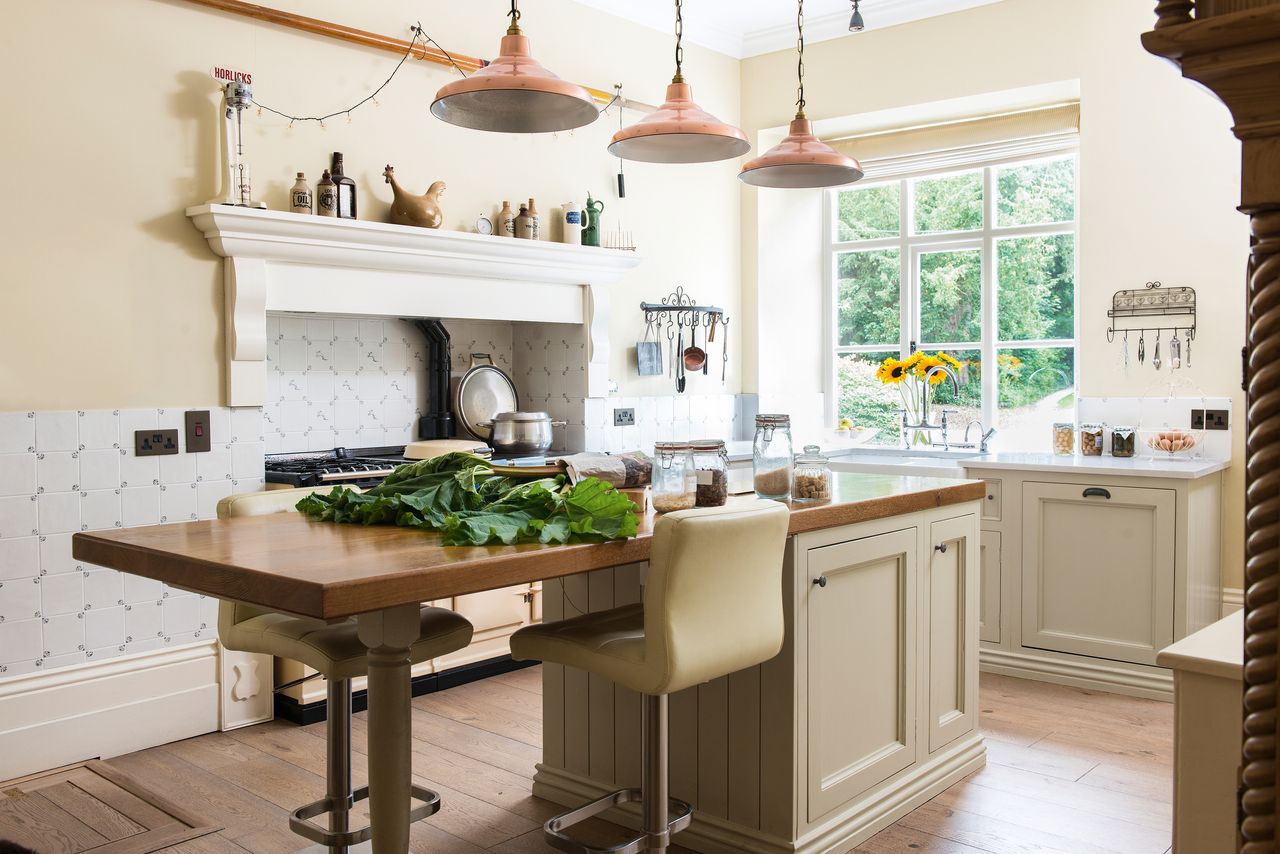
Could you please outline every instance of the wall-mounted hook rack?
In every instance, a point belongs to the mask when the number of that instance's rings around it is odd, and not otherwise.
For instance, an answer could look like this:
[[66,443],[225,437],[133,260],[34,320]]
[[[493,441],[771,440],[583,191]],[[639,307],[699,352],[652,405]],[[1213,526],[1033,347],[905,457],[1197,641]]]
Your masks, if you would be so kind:
[[1112,343],[1116,332],[1136,331],[1141,333],[1168,331],[1184,334],[1189,341],[1195,338],[1197,321],[1196,292],[1192,287],[1178,287],[1164,288],[1159,281],[1147,282],[1143,288],[1116,291],[1113,295],[1112,306],[1106,315],[1113,320],[1107,329],[1107,340]]
[[[720,343],[723,382],[727,365],[727,337],[729,318],[720,306],[700,304],[679,285],[675,290],[659,303],[641,302],[640,307],[643,311],[646,324],[657,324],[660,330],[665,322],[670,353],[669,364],[674,375],[677,393],[685,391],[685,367],[694,372],[708,373],[708,355],[705,350],[715,339],[717,326],[723,330]],[[696,328],[702,328],[702,349],[696,347]],[[684,338],[686,331],[690,337]],[[686,342],[690,350],[685,349]]]

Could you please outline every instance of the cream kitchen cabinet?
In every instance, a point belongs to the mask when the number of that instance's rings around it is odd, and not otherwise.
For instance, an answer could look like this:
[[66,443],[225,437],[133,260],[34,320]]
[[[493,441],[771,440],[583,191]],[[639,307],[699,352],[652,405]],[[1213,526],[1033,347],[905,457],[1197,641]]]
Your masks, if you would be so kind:
[[983,530],[980,537],[980,590],[979,637],[981,641],[1000,643],[1001,602],[1001,574],[1002,570],[1001,535],[999,531]]

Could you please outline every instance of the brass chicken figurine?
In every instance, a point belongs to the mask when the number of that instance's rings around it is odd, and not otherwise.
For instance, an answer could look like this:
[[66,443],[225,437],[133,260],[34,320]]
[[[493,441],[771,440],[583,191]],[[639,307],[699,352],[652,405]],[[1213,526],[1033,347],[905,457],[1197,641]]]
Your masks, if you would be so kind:
[[435,181],[425,194],[419,196],[404,191],[397,182],[394,176],[394,168],[388,164],[383,172],[386,182],[391,185],[394,197],[390,211],[391,223],[429,228],[440,228],[443,221],[443,214],[439,201],[446,187],[443,181]]

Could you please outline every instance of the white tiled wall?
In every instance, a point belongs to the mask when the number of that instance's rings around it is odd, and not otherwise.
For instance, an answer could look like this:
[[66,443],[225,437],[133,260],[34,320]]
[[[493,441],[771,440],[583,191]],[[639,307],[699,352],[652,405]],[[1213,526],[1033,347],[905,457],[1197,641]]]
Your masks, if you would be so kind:
[[[1081,397],[1077,415],[1080,422],[1099,422],[1109,425],[1121,425],[1136,426],[1139,430],[1186,429],[1190,427],[1190,410],[1194,408],[1232,410],[1231,398],[1188,396],[1165,397],[1124,397],[1102,398]],[[1232,431],[1205,431],[1200,434],[1198,447],[1190,452],[1189,457],[1230,460],[1232,452]],[[1138,446],[1139,457],[1156,454],[1139,441]]]
[[[0,677],[198,640],[216,629],[216,601],[142,578],[73,560],[70,543],[73,532],[213,518],[218,499],[235,491],[253,491],[263,487],[263,444],[261,410],[210,408],[211,453],[187,454],[182,434],[184,408],[104,411],[0,412]],[[140,458],[133,455],[133,432],[142,429],[179,429],[180,454]]]

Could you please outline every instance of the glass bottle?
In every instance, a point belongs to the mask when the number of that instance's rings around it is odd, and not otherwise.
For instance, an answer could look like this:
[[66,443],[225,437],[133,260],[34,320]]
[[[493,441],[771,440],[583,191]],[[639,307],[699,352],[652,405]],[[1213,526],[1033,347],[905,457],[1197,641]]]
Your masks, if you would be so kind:
[[756,429],[753,447],[753,464],[754,484],[757,495],[766,498],[785,499],[790,495],[792,486],[793,452],[789,414],[757,414],[756,419]]
[[1102,456],[1104,445],[1104,425],[1096,422],[1087,422],[1080,425],[1080,451],[1082,456]]
[[332,217],[337,217],[337,194],[335,185],[328,170],[324,170],[321,179],[318,183],[315,197],[316,213],[321,216]]
[[529,238],[535,240],[540,239],[540,227],[541,225],[540,216],[536,208],[535,200],[530,198],[528,204],[529,227],[530,231]]
[[1053,435],[1053,454],[1061,456],[1074,456],[1075,424],[1071,422],[1055,422],[1052,427]]
[[337,203],[336,210],[336,217],[357,219],[356,189],[354,180],[344,175],[344,164],[342,152],[333,152],[332,157],[331,177],[336,186]]
[[691,445],[687,442],[660,442],[655,445],[655,462],[652,473],[652,503],[656,512],[661,513],[689,509],[696,507],[697,483]]
[[514,236],[521,239],[532,239],[532,226],[527,204],[521,204],[519,207],[519,213],[515,218],[515,232]]
[[691,441],[696,477],[696,506],[701,507],[713,507],[722,506],[726,503],[728,494],[728,460],[725,442],[718,439],[702,439]]
[[1137,431],[1135,427],[1129,426],[1116,425],[1111,428],[1111,453],[1114,458],[1129,458],[1135,456]]
[[311,214],[313,210],[313,195],[303,172],[298,172],[296,182],[290,190],[290,208],[292,212],[303,214]]
[[516,215],[511,209],[509,201],[503,200],[502,207],[498,219],[498,228],[496,233],[502,236],[512,237],[516,237]]
[[832,474],[829,461],[818,445],[806,445],[802,453],[796,457],[792,490],[792,499],[798,501],[823,501],[830,500]]

